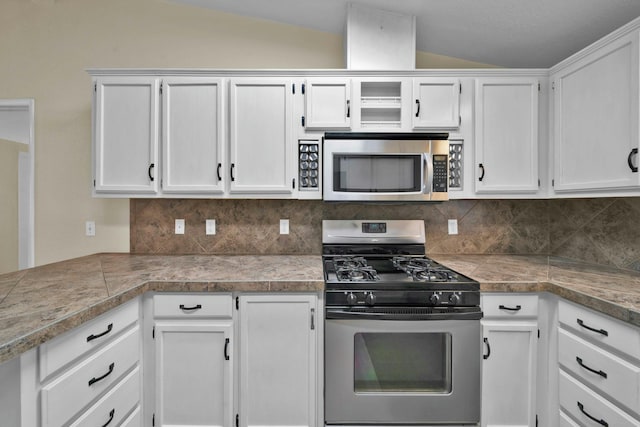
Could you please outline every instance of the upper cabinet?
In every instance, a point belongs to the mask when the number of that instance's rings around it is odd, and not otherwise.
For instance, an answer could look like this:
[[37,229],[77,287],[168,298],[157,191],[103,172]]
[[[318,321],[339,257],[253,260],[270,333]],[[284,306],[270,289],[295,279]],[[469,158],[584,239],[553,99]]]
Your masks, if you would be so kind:
[[292,140],[292,80],[284,78],[239,78],[230,80],[230,136],[230,193],[292,194],[296,186],[294,169],[297,147]]
[[222,173],[225,151],[225,142],[223,132],[223,81],[218,78],[187,78],[165,78],[162,83],[162,106],[163,110],[162,131],[163,176],[162,185],[163,192],[174,193],[178,192],[220,194],[224,192],[224,177]]
[[94,194],[115,194],[124,193],[134,195],[154,195],[158,190],[157,167],[158,163],[159,79],[154,77],[100,77],[95,80],[94,115],[94,168]]
[[461,84],[459,79],[451,78],[413,78],[413,97],[415,100],[413,108],[412,121],[412,127],[415,129],[454,129],[459,127],[461,122],[460,109],[460,102]]
[[379,76],[355,79],[353,91],[354,95],[354,129],[359,131],[368,132],[382,131],[387,132],[395,132],[407,130],[410,122],[410,108],[409,104],[410,94],[410,79]]
[[553,129],[554,189],[556,193],[579,192],[609,189],[629,189],[640,186],[640,176],[638,172],[639,124],[639,50],[638,31],[633,31],[593,50],[552,70],[551,78],[553,91],[554,125]]
[[539,185],[538,158],[538,103],[539,81],[533,78],[501,77],[499,78],[480,78],[476,80],[475,109],[475,151],[476,171],[475,188],[477,193],[534,193],[538,191]]
[[304,87],[305,105],[304,125],[306,129],[343,129],[347,130],[351,128],[351,88],[350,79],[336,78],[329,78],[319,79],[307,79]]

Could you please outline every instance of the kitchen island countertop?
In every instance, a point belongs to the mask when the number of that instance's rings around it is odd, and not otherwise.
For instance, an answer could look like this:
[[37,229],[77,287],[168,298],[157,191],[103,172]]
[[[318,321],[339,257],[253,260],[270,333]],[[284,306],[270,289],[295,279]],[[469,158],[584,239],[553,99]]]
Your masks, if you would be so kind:
[[[169,292],[218,292],[222,291],[277,292],[321,292],[324,288],[321,257],[317,255],[237,255],[232,256],[182,255],[141,255],[108,253],[87,256],[16,272],[0,275],[0,362],[6,361],[131,299],[148,291]],[[640,327],[640,273],[545,256],[511,255],[430,255],[431,258],[480,282],[482,292],[549,292]]]

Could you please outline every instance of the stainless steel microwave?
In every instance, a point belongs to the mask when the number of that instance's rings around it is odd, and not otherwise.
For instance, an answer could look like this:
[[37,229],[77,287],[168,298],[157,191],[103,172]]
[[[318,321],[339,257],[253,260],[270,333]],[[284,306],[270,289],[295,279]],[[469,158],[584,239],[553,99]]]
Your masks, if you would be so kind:
[[448,200],[449,158],[449,149],[448,134],[444,133],[354,133],[333,132],[325,134],[323,142],[323,201],[377,201],[386,202],[440,201]]

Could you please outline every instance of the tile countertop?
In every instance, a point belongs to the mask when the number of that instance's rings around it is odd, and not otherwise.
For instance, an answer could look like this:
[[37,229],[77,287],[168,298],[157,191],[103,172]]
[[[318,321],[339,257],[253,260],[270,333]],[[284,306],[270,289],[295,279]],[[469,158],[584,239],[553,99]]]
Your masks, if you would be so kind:
[[[6,361],[131,299],[148,291],[180,292],[253,291],[265,292],[286,291],[303,291],[318,292],[324,289],[321,257],[292,255],[252,256],[217,256],[195,255],[173,256],[117,254],[97,254],[21,271],[0,275],[0,362]],[[640,273],[631,272],[544,256],[476,255],[428,255],[434,259],[479,281],[483,292],[550,292],[640,327]]]

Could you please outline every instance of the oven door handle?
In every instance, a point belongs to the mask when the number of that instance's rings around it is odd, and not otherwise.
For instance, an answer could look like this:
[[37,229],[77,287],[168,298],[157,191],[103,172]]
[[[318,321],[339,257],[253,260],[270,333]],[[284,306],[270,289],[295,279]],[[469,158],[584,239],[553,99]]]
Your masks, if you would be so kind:
[[337,309],[327,308],[325,319],[346,319],[381,320],[420,321],[459,320],[478,320],[482,318],[483,314],[481,310],[477,310],[456,312],[440,312],[424,314],[414,314],[416,313],[406,314],[377,312],[357,311],[353,311],[342,309]]

